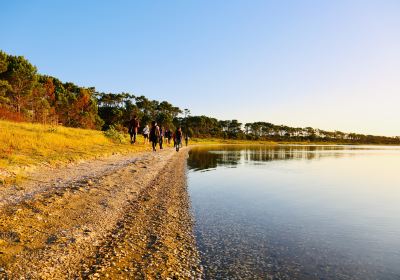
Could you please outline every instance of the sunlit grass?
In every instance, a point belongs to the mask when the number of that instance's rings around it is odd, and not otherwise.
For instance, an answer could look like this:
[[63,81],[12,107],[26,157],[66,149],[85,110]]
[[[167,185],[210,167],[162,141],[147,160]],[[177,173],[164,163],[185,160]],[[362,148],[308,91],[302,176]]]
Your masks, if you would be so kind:
[[110,155],[116,153],[124,153],[150,150],[149,145],[144,146],[142,137],[139,135],[139,145],[130,145],[127,134],[122,143],[116,143],[107,137],[100,131],[37,124],[25,123],[17,123],[0,120],[0,183],[14,180],[23,177],[25,172],[32,168],[45,165],[56,165],[86,159],[90,159],[102,156]]

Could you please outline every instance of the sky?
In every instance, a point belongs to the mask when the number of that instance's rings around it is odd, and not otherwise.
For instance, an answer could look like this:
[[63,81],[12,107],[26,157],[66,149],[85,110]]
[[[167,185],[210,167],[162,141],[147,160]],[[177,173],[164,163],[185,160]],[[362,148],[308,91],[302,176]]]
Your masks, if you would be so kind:
[[166,100],[181,108],[190,108],[192,115],[206,115],[222,119],[237,119],[242,122],[264,121],[298,127],[310,126],[322,129],[392,136],[400,136],[400,1],[394,0],[320,0],[269,0],[189,0],[115,1],[95,0],[75,1],[71,0],[45,1],[0,0],[0,22],[1,26],[0,49],[10,54],[24,56],[37,66],[38,71],[81,86],[94,86],[101,92],[128,92],[158,100]]

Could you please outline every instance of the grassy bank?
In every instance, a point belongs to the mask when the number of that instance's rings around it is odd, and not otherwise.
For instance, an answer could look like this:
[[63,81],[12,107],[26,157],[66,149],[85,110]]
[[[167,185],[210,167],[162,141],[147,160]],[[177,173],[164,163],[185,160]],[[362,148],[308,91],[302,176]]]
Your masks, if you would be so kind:
[[[17,181],[22,178],[26,172],[43,165],[58,165],[79,160],[88,159],[109,155],[116,153],[124,153],[149,150],[149,147],[142,144],[136,145],[130,145],[128,137],[124,136],[122,143],[116,142],[109,138],[105,137],[101,131],[70,128],[59,126],[52,126],[28,123],[17,123],[0,120],[0,184],[10,182]],[[143,143],[143,138],[139,137],[140,143]]]

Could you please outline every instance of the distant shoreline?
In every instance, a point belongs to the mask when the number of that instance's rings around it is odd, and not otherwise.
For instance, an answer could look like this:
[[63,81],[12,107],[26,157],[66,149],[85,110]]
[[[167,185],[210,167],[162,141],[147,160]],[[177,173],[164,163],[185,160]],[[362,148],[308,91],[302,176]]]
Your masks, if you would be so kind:
[[190,141],[190,145],[211,145],[215,144],[238,145],[268,145],[272,146],[277,145],[315,145],[320,146],[335,145],[352,146],[350,145],[359,146],[364,146],[362,145],[369,146],[400,146],[400,144],[396,144],[364,143],[338,142],[326,142],[316,141],[312,142],[304,141],[281,141],[259,140],[247,140],[225,139],[213,138],[209,139],[205,138],[195,138]]

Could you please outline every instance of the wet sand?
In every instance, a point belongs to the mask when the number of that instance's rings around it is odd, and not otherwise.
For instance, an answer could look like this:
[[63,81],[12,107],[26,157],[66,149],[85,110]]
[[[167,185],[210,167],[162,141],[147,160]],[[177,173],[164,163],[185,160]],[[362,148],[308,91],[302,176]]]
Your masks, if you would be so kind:
[[45,168],[31,176],[30,180],[19,186],[1,187],[0,192],[0,279],[201,279],[202,274],[199,257],[196,247],[186,180],[186,169],[187,149],[183,148],[179,153],[170,148],[156,153],[144,153],[127,156],[113,156],[108,158],[80,163],[57,169]]

